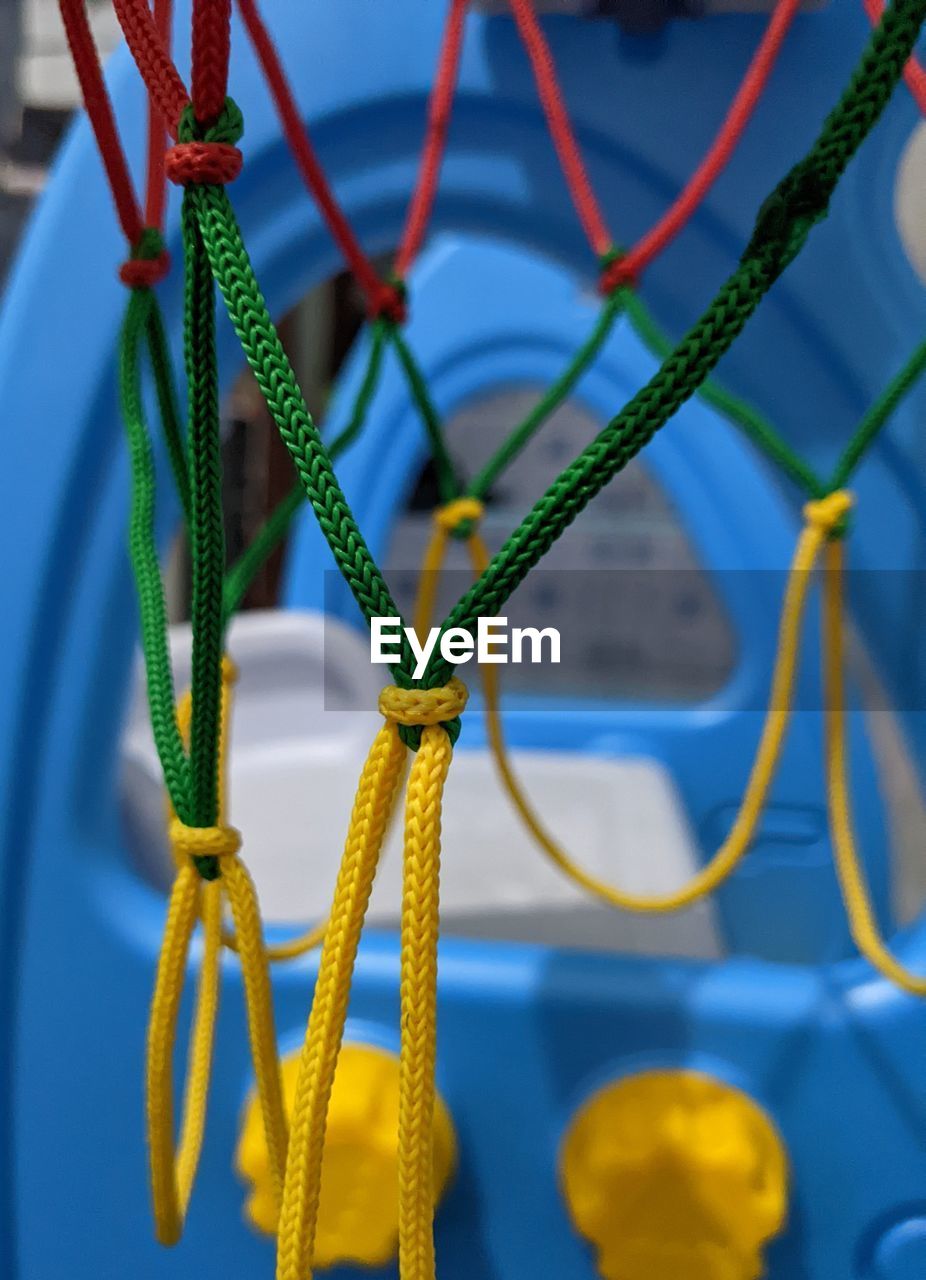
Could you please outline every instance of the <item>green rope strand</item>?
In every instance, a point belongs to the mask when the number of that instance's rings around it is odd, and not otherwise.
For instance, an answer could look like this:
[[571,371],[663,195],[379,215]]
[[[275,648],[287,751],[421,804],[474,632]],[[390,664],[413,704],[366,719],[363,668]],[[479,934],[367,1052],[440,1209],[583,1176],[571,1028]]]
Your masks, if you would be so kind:
[[148,290],[151,300],[146,333],[150,364],[152,369],[161,425],[178,496],[187,526],[190,520],[190,495],[184,434],[162,315],[154,291]]
[[626,289],[618,289],[605,299],[593,330],[556,380],[539,400],[472,481],[465,492],[469,495],[483,501],[504,469],[511,464],[540,428],[568,397],[600,351],[611,332],[629,294]]
[[130,295],[120,337],[119,376],[120,404],[127,440],[132,479],[129,524],[129,552],[137,587],[148,702],[153,736],[170,800],[182,821],[190,821],[188,763],[176,719],[176,702],[168,638],[168,620],[155,536],[155,467],[149,431],[145,419],[140,377],[140,350],[154,304],[151,290],[133,290]]
[[[399,611],[363,538],[332,469],[330,459],[303,398],[260,291],[227,194],[220,188],[205,186],[191,189],[191,196],[212,269],[247,358],[291,456],[329,547],[365,618],[399,615]],[[398,683],[410,687],[415,663],[411,649],[403,635],[401,654],[393,672]]]
[[916,384],[926,369],[926,339],[914,351],[904,366],[888,385],[864,416],[838,462],[829,486],[831,490],[840,489],[846,485],[862,458],[899,405]]
[[[299,482],[275,508],[236,563],[228,570],[223,587],[223,625],[227,626],[232,615],[237,609],[258,571],[285,536],[296,513],[302,506],[305,496],[303,486]],[[380,377],[385,336],[385,321],[379,318],[371,327],[369,356],[367,366],[347,424],[329,446],[329,455],[333,460],[351,444],[363,428]]]
[[[709,377],[701,386],[697,394],[701,399],[719,412],[736,426],[803,491],[813,498],[820,498],[826,493],[826,486],[809,465],[784,440],[765,418],[753,407],[727,390]],[[672,343],[660,329],[639,295],[631,294],[626,301],[626,311],[636,333],[647,348],[660,360],[664,360],[672,351]]]
[[[185,257],[185,344],[189,406],[188,459],[191,498],[190,541],[192,571],[192,630],[190,759],[190,807],[194,826],[208,827],[216,823],[218,803],[218,747],[221,699],[222,615],[222,584],[224,569],[224,536],[221,497],[221,461],[219,395],[215,332],[214,286],[209,260],[199,231],[192,188],[184,192],[182,216]],[[213,879],[218,875],[218,860],[206,857],[197,863],[202,876]]]
[[329,457],[333,460],[348,448],[359,435],[365,423],[371,403],[379,383],[386,337],[389,322],[381,317],[376,320],[371,327],[368,363],[347,424],[328,446]]
[[302,507],[305,495],[301,485],[297,483],[276,506],[261,526],[252,540],[226,574],[223,584],[222,601],[222,626],[225,631],[257,574],[285,536],[297,511]]
[[461,493],[461,486],[447,447],[439,414],[431,399],[426,381],[409,347],[397,325],[390,323],[388,333],[405,374],[412,397],[424,425],[431,449],[441,502],[447,504]]

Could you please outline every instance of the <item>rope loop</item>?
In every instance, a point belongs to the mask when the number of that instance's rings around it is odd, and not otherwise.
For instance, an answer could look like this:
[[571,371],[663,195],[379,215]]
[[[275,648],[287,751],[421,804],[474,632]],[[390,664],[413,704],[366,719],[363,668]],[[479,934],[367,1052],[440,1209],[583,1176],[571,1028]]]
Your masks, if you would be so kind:
[[167,150],[165,157],[165,174],[170,181],[179,185],[225,185],[238,177],[242,167],[242,154],[236,145],[243,133],[243,117],[240,109],[232,98],[227,97],[223,109],[215,121],[205,129],[196,121],[192,106],[188,104],[181,115],[177,132],[178,142]]
[[847,490],[842,489],[834,491],[819,499],[809,501],[804,505],[803,514],[806,524],[820,530],[830,539],[843,537],[847,529],[847,518],[854,504],[853,495]]
[[411,750],[417,751],[420,741],[422,728],[435,725],[443,725],[453,746],[460,734],[460,718],[468,699],[468,690],[460,679],[453,677],[447,684],[431,689],[414,688],[406,689],[393,685],[384,687],[379,696],[379,711],[389,721],[399,727],[400,737]]
[[119,271],[119,279],[129,288],[151,288],[166,276],[170,266],[170,258],[165,247],[162,235],[157,227],[145,227],[132,249],[130,258],[121,264]]
[[474,526],[482,520],[485,509],[484,503],[476,497],[464,495],[434,510],[433,519],[436,526],[451,537],[468,538],[472,534]]
[[175,859],[180,865],[188,858],[194,865],[202,878],[207,881],[215,880],[220,875],[220,859],[235,856],[241,848],[242,838],[240,832],[234,827],[223,824],[206,827],[190,827],[174,816],[169,825],[169,838]]

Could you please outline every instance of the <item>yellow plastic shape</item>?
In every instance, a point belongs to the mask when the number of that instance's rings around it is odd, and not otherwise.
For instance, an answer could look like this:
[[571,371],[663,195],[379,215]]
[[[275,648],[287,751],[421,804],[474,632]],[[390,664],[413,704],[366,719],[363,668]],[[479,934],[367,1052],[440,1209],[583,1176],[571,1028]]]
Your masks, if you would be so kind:
[[764,1274],[763,1248],[785,1225],[788,1181],[786,1150],[775,1126],[757,1103],[742,1092],[710,1076],[692,1071],[656,1071],[638,1074],[607,1085],[589,1099],[576,1113],[561,1148],[561,1188],[575,1229],[594,1246],[599,1274],[606,1280],[756,1280]]
[[[398,1242],[398,1193],[399,1059],[395,1054],[367,1044],[346,1043],[341,1050],[330,1101],[322,1167],[320,1201],[314,1263],[319,1270],[343,1263],[379,1267],[395,1259]],[[251,1225],[264,1234],[277,1234],[278,1211],[257,1095],[252,1092],[247,1101],[236,1156],[237,1171],[250,1186],[244,1214]],[[456,1137],[449,1110],[438,1095],[434,1113],[434,1204],[438,1205],[456,1166]],[[292,1115],[299,1062],[299,1053],[284,1057],[281,1066],[286,1115]]]

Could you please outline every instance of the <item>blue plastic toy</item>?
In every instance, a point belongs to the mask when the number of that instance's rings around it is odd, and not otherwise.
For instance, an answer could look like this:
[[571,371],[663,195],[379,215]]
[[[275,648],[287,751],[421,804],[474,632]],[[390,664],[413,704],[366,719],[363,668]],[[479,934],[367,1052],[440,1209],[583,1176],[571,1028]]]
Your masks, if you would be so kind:
[[[130,685],[136,613],[124,547],[126,462],[118,424],[112,354],[125,296],[113,269],[123,254],[86,125],[75,125],[18,259],[0,318],[0,399],[5,427],[0,534],[7,604],[0,679],[0,1271],[27,1280],[69,1277],[271,1275],[273,1246],[244,1224],[232,1153],[249,1080],[236,966],[228,962],[207,1148],[189,1226],[177,1251],[161,1251],[150,1236],[141,1094],[144,1023],[165,900],[128,857],[116,799],[120,736]],[[456,1124],[460,1168],[436,1223],[440,1278],[593,1280],[595,1256],[571,1225],[559,1187],[560,1147],[577,1111],[599,1086],[644,1070],[698,1069],[751,1095],[772,1119],[786,1147],[791,1187],[787,1226],[767,1255],[771,1280],[917,1280],[926,1273],[926,1107],[919,1066],[926,1049],[925,1011],[854,958],[832,872],[822,808],[819,675],[810,663],[801,675],[801,706],[758,849],[719,897],[725,957],[716,961],[645,958],[454,938],[441,949],[439,1088]],[[472,14],[435,223],[442,233],[414,272],[409,336],[445,416],[507,387],[546,385],[592,324],[587,261],[509,19]],[[732,672],[720,692],[697,704],[598,703],[512,694],[506,701],[513,746],[646,755],[668,766],[705,856],[722,835],[752,752],[773,650],[777,595],[799,525],[797,501],[720,416],[693,399],[643,456],[711,580],[735,639]],[[721,366],[723,381],[755,402],[808,457],[824,466],[924,328],[926,298],[901,245],[893,214],[894,179],[918,117],[901,92],[850,169],[827,219]],[[634,39],[573,17],[546,24],[596,188],[626,239],[651,222],[700,155],[756,41],[763,18],[729,13]],[[268,4],[268,19],[292,63],[310,68],[297,84],[299,103],[346,209],[372,250],[395,243],[413,175],[444,6],[419,0],[377,6],[344,0],[335,7]],[[677,335],[700,310],[746,243],[758,201],[804,147],[844,82],[868,30],[862,12],[842,1],[798,18],[769,92],[734,161],[685,235],[652,267],[643,291],[663,326]],[[898,717],[917,769],[926,770],[924,629],[918,584],[926,503],[917,391],[899,410],[855,483],[859,515],[850,543],[853,619]],[[232,195],[264,292],[277,315],[340,265],[290,163],[255,66],[238,39],[231,78],[247,122],[244,169]],[[338,468],[375,555],[384,551],[424,461],[424,441],[397,371],[387,366],[369,430]],[[858,831],[881,920],[890,926],[891,848],[865,721],[852,713],[852,763]],[[363,942],[351,1009],[351,1034],[391,1046],[397,1024],[397,939],[381,932]],[[653,371],[654,360],[621,324],[576,399],[603,423]],[[324,583],[330,557],[306,520],[288,565],[288,601],[357,621],[347,595]],[[311,963],[279,971],[275,1005],[283,1048],[298,1042],[311,996]],[[131,156],[140,154],[145,101],[125,51],[114,57],[109,82]],[[924,920],[894,939],[907,964],[926,967]],[[178,362],[182,290],[174,274],[161,291]],[[218,329],[226,378],[239,367],[237,340],[224,322]],[[331,420],[335,428],[359,375],[359,355],[341,382]],[[460,748],[483,746],[474,715]],[[172,205],[168,241],[178,252],[178,209]],[[177,513],[163,515],[165,544]]]

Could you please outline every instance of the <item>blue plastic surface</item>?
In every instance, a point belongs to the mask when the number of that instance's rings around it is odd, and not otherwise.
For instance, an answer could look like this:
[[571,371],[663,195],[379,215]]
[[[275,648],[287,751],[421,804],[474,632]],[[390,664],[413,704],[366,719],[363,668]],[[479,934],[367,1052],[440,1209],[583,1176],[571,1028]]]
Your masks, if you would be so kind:
[[[141,1089],[144,1018],[165,901],[132,872],[122,847],[115,801],[116,751],[136,627],[124,543],[128,479],[116,412],[113,355],[125,298],[114,271],[124,254],[85,125],[67,143],[8,288],[0,329],[4,464],[0,474],[0,552],[7,605],[0,674],[0,1272],[24,1279],[272,1275],[272,1248],[244,1228],[231,1160],[239,1111],[249,1080],[236,969],[229,961],[208,1147],[187,1233],[173,1253],[154,1246],[146,1198]],[[556,1185],[556,1149],[575,1105],[602,1079],[652,1065],[699,1065],[746,1088],[768,1107],[788,1143],[795,1188],[789,1227],[770,1259],[772,1280],[844,1280],[871,1275],[883,1232],[925,1211],[926,1137],[922,1071],[926,1016],[855,961],[800,967],[739,956],[714,965],[560,953],[543,947],[446,942],[441,957],[439,1079],[461,1134],[461,1173],[437,1224],[441,1279],[525,1280],[536,1275],[592,1280],[590,1257],[569,1228]],[[924,330],[926,297],[905,259],[893,221],[893,179],[916,114],[901,92],[847,177],[829,217],[722,366],[725,381],[750,396],[821,466]],[[567,18],[547,24],[595,183],[622,239],[649,226],[706,146],[763,26],[761,17],[729,16],[678,26],[639,42]],[[412,179],[444,6],[425,0],[298,6],[275,0],[267,14],[296,76],[297,97],[349,213],[372,249],[395,243]],[[509,20],[472,18],[436,226],[471,236],[498,235],[539,251],[582,280],[592,275]],[[737,257],[760,199],[809,140],[853,64],[866,32],[860,9],[844,0],[798,19],[759,116],[695,224],[650,272],[643,289],[661,321],[676,334],[695,317]],[[654,446],[650,460],[710,565],[732,557],[783,568],[797,515],[731,433],[693,407]],[[338,263],[291,166],[252,61],[238,38],[231,84],[247,116],[246,167],[232,194],[257,271],[276,315]],[[592,709],[576,729],[576,749],[643,743],[675,767],[690,811],[724,800],[705,778],[716,742],[750,742],[746,690],[760,683],[770,619],[751,615],[747,588],[727,604],[752,646],[723,700],[647,730],[625,709],[615,738],[611,710]],[[415,338],[430,361],[444,332],[459,382],[434,370],[445,405],[509,370],[544,377],[555,365],[533,343],[544,332],[565,353],[589,320],[560,272],[513,253],[507,265],[551,290],[519,346],[467,362],[455,315],[472,313],[471,342],[517,321],[510,310],[475,317],[476,297],[431,295],[426,280],[448,269],[437,255],[422,267],[413,325],[433,306],[433,343]],[[875,569],[920,568],[923,515],[922,395],[913,397],[861,473],[853,560]],[[918,579],[890,572],[868,575],[852,605],[920,763],[926,762],[924,624]],[[353,1018],[384,1029],[397,1026],[395,938],[368,938],[358,968]],[[727,891],[723,922],[738,948],[787,897],[785,870],[769,855],[754,882]],[[614,409],[646,364],[622,332],[581,393],[601,413]],[[301,1033],[311,993],[311,965],[280,971],[276,1006],[285,1048]],[[111,84],[131,155],[142,156],[142,93],[123,53],[111,65]],[[859,813],[883,897],[883,847],[866,749],[857,735]],[[820,936],[842,951],[829,871],[803,872]],[[802,798],[813,789],[815,725],[801,726],[783,786]],[[419,443],[409,432],[387,456],[399,499]],[[542,706],[514,712],[514,741],[542,741]],[[180,288],[176,272],[161,291],[175,347],[179,344]],[[921,923],[899,940],[905,960],[926,966],[926,930]],[[381,547],[392,508],[364,501],[363,521]],[[226,386],[241,362],[235,338],[223,321],[219,333]],[[886,1245],[890,1280],[906,1280],[902,1246]],[[685,441],[703,429],[716,441],[710,462]],[[352,486],[364,484],[361,452],[344,462]],[[170,241],[178,249],[176,204],[171,207]],[[737,500],[731,475],[753,486]],[[709,465],[724,503],[711,501]]]

